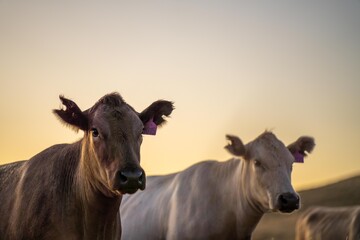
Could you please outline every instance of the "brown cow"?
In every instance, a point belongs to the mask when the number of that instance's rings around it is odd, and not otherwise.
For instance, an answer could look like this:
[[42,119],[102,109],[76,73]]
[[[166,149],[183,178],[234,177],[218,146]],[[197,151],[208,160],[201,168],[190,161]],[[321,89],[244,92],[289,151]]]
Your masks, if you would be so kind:
[[158,239],[177,240],[194,239],[251,239],[252,232],[264,214],[268,212],[292,212],[300,207],[299,197],[292,187],[291,178],[292,164],[300,154],[303,157],[315,147],[314,138],[303,136],[287,147],[271,132],[265,132],[246,145],[236,136],[226,136],[232,142],[225,147],[230,153],[242,159],[234,158],[225,162],[211,161],[200,162],[180,172],[163,176],[151,176],[147,178],[147,190],[130,196],[125,196],[121,205],[121,219],[123,226],[123,239],[127,240]]
[[299,218],[297,222],[296,229],[296,240],[321,240],[332,239],[355,240],[360,240],[360,206],[354,206],[352,207],[312,207],[306,210]]
[[[0,239],[18,240],[23,239],[87,239],[119,239],[121,234],[121,227],[119,223],[119,207],[123,194],[145,189],[145,174],[140,165],[140,149],[143,131],[154,133],[154,128],[161,125],[165,122],[164,115],[169,116],[173,109],[173,103],[166,101],[156,101],[141,113],[137,113],[131,106],[126,103],[117,92],[103,96],[92,108],[82,112],[74,102],[61,96],[61,100],[66,109],[53,111],[65,124],[77,130],[84,130],[84,138],[72,144],[59,144],[46,149],[27,161],[21,161],[0,166]],[[146,126],[153,127],[149,131]]]

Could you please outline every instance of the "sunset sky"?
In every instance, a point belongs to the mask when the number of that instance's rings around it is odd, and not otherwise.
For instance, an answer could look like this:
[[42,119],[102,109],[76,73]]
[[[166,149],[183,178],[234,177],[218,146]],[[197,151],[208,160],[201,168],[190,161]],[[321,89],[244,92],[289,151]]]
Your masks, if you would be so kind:
[[179,171],[199,161],[211,159],[224,161],[232,157],[222,148],[226,145],[225,134],[238,135],[246,144],[266,130],[271,130],[287,145],[302,135],[314,136],[317,145],[313,153],[305,160],[305,164],[295,164],[293,174],[293,184],[298,189],[313,187],[360,173],[360,1],[231,1],[223,0],[203,1],[197,0],[173,1],[34,1],[0,0],[0,133],[0,164],[29,158],[53,144],[76,141],[82,137],[82,132],[76,133],[62,125],[50,111],[61,106],[57,95],[62,94],[74,100],[83,110],[91,107],[99,98],[108,93],[116,91],[139,112],[157,99],[174,100],[176,108],[166,126],[159,130],[157,136],[145,136],[142,147],[142,165],[148,175],[163,174]]

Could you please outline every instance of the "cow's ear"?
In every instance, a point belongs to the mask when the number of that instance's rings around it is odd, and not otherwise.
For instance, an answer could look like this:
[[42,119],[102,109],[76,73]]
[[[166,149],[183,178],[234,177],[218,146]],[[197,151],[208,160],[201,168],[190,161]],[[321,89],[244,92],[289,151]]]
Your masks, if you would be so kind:
[[173,102],[163,100],[159,100],[153,103],[139,114],[139,116],[142,121],[144,125],[144,127],[143,134],[154,135],[156,134],[156,131],[158,126],[162,126],[166,121],[165,117],[169,117],[172,112],[174,108]]
[[226,139],[230,141],[230,143],[229,144],[225,146],[225,150],[226,149],[232,154],[236,156],[245,156],[246,150],[244,145],[240,139],[236,136],[230,135],[226,135]]
[[73,129],[73,130],[77,131],[80,129],[86,131],[88,130],[88,119],[87,114],[82,112],[75,102],[72,101],[60,95],[59,97],[62,103],[65,108],[52,110],[54,113],[60,120],[62,122]]
[[305,136],[301,136],[303,137],[298,138],[295,142],[287,146],[287,147],[291,153],[292,153],[295,158],[295,162],[304,162],[304,157],[306,157],[309,152],[310,154],[313,150],[315,146],[315,141],[313,137]]

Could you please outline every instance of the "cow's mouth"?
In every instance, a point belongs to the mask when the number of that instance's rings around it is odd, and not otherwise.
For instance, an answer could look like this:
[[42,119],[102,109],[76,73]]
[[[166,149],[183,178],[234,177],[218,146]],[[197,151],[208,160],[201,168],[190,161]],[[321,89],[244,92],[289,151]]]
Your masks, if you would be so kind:
[[145,183],[140,185],[138,184],[128,184],[124,185],[118,184],[113,187],[122,194],[132,194],[138,191],[139,190],[144,190],[145,188]]
[[130,188],[126,189],[120,190],[122,194],[133,194],[140,188]]
[[284,213],[292,213],[294,211],[300,209],[298,208],[289,209],[291,208],[285,208],[283,209],[279,209],[279,212]]

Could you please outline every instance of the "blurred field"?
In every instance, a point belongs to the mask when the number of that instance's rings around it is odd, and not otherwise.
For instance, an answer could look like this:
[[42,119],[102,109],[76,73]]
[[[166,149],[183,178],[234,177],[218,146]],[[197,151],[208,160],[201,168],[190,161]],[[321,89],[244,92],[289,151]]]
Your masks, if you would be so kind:
[[329,206],[333,207],[340,206],[345,206],[360,205],[360,176],[357,176],[325,186],[299,192],[302,202],[302,208],[298,212],[291,214],[266,214],[259,223],[253,235],[253,239],[258,240],[266,240],[270,239],[275,240],[289,240],[294,239],[295,229],[295,225],[297,218],[301,212],[311,206]]

